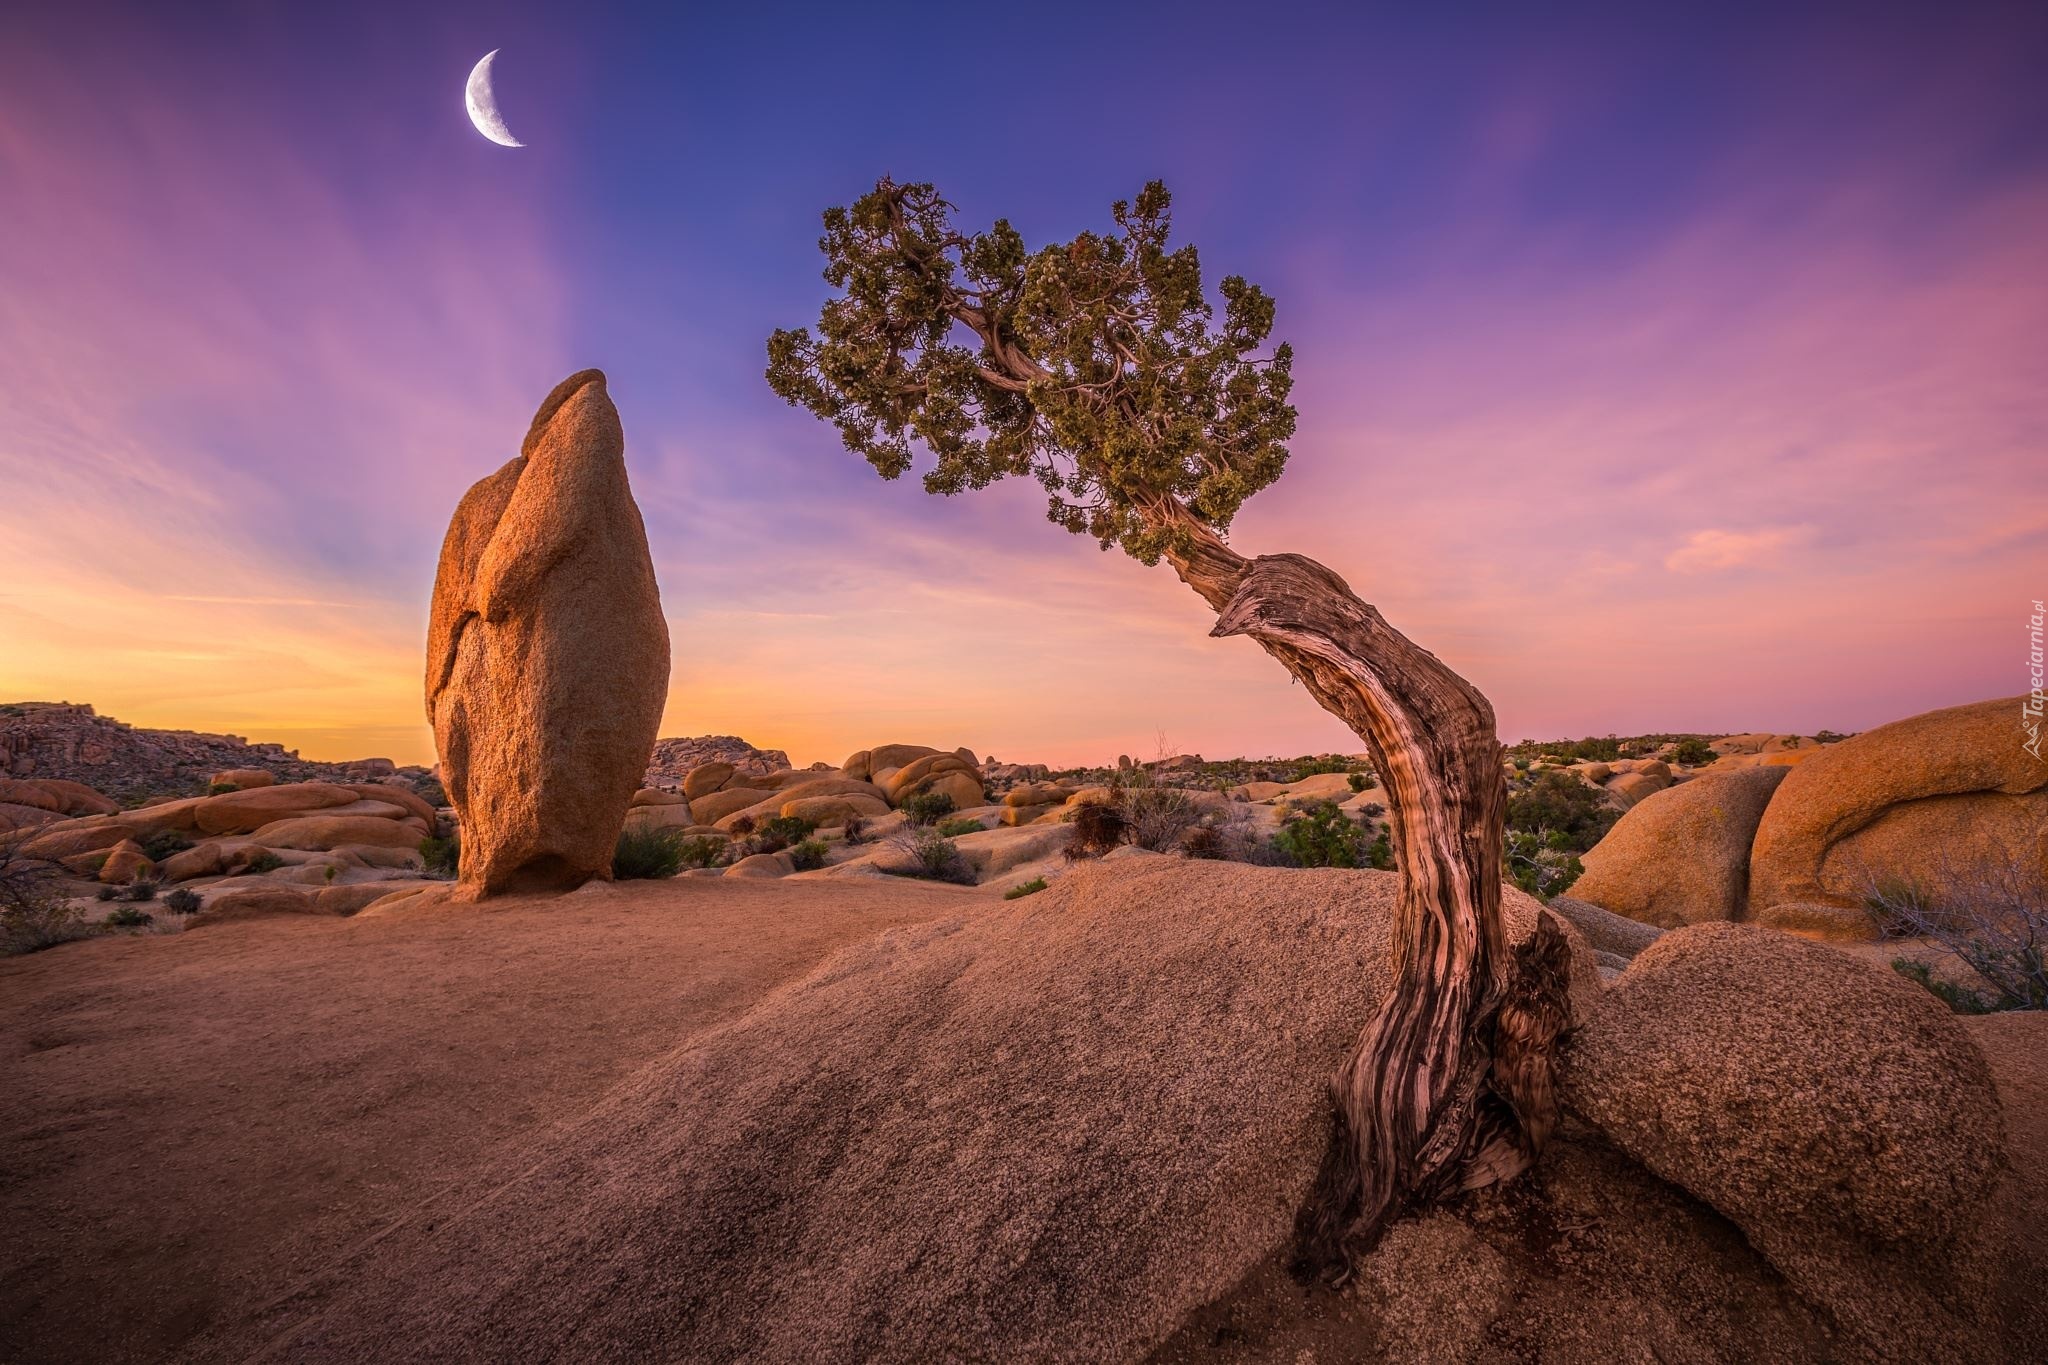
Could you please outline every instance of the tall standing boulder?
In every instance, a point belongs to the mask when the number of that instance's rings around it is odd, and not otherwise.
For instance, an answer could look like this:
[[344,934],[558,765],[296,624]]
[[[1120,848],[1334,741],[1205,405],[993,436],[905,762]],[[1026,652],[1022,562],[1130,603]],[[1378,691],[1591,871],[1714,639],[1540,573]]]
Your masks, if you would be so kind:
[[667,687],[670,647],[644,528],[627,480],[622,427],[600,371],[585,370],[562,382],[541,405],[517,457],[470,489],[456,510],[441,551],[432,608],[426,663],[426,703],[441,760],[442,779],[461,824],[460,894],[469,899],[511,891],[562,890],[608,875],[615,844],[655,743]]

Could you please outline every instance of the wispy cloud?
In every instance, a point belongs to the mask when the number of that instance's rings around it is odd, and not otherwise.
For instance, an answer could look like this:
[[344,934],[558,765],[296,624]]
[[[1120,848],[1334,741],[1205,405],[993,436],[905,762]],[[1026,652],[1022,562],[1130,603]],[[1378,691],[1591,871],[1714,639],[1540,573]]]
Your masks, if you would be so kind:
[[1759,566],[1775,562],[1786,548],[1812,540],[1814,527],[1803,526],[1773,527],[1744,531],[1710,528],[1694,532],[1664,559],[1664,566],[1675,573],[1690,574],[1707,573]]

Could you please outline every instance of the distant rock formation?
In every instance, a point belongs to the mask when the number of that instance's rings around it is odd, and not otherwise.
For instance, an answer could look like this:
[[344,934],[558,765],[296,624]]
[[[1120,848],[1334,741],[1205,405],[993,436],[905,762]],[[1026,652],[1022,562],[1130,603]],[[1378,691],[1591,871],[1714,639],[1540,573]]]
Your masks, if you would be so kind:
[[716,763],[729,763],[735,773],[762,775],[789,769],[792,765],[785,751],[759,749],[737,736],[713,735],[687,738],[664,738],[657,741],[645,773],[644,785],[648,787],[678,787],[692,770]]
[[31,702],[0,703],[0,776],[66,780],[85,784],[118,799],[205,792],[211,775],[229,769],[262,770],[281,780],[369,780],[398,771],[390,759],[376,758],[345,762],[323,762],[301,759],[297,752],[273,743],[252,744],[241,736],[140,728],[97,714],[90,704]]
[[644,527],[628,483],[621,424],[599,371],[586,369],[559,384],[540,407],[517,457],[470,489],[455,512],[440,555],[427,648],[426,704],[442,763],[442,780],[462,824],[461,879],[465,896],[572,888],[594,878],[608,878],[618,836],[656,738],[669,674],[669,643]]

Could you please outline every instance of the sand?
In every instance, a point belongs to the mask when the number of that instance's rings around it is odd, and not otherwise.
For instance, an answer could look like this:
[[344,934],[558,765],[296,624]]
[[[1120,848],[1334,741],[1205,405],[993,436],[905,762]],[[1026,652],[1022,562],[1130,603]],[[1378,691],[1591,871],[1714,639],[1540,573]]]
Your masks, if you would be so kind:
[[379,920],[289,917],[222,925],[173,936],[90,941],[0,963],[0,1278],[0,1360],[155,1360],[241,1315],[489,1160],[509,1139],[579,1115],[632,1070],[808,970],[832,949],[893,926],[960,912],[963,894],[911,883],[818,885],[684,880],[628,884],[549,902],[517,901]]

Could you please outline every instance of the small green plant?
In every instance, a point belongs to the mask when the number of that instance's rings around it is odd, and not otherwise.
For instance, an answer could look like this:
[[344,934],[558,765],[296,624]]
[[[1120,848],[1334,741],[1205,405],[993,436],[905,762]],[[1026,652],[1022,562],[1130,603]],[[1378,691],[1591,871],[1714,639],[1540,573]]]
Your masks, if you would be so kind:
[[706,835],[690,837],[682,840],[678,847],[680,865],[685,868],[709,868],[719,864],[728,846],[728,840]]
[[95,899],[102,902],[110,902],[116,899],[118,892],[113,885],[101,885],[95,893]]
[[1366,851],[1367,866],[1377,870],[1394,870],[1396,864],[1389,832],[1382,829],[1368,847]]
[[1347,784],[1350,791],[1355,794],[1363,793],[1368,788],[1368,780],[1364,774],[1355,772],[1347,775]]
[[824,866],[830,848],[824,841],[816,839],[806,839],[795,844],[788,850],[796,870],[801,871],[815,870]]
[[428,876],[441,879],[452,879],[459,874],[460,846],[459,832],[452,832],[448,837],[429,836],[419,842],[418,849],[422,859],[422,869]]
[[1563,893],[1584,873],[1583,864],[1565,836],[1556,831],[1527,831],[1511,829],[1505,832],[1504,871],[1522,891],[1544,900]]
[[980,820],[968,817],[959,817],[942,820],[934,826],[942,836],[952,838],[983,832],[987,828]]
[[207,796],[218,796],[241,790],[236,784],[224,782],[214,782],[208,785]]
[[1891,964],[1894,971],[1914,981],[1943,1001],[1953,1013],[1965,1015],[1981,1015],[1997,1012],[2002,1006],[1979,993],[1933,975],[1928,964],[1905,958],[1896,958]]
[[127,887],[123,888],[121,898],[133,902],[148,902],[155,900],[160,884],[156,880],[143,876],[137,876]]
[[1822,729],[1813,737],[1818,744],[1826,745],[1840,742],[1850,737],[1845,734],[1827,729]]
[[1680,741],[1675,747],[1672,756],[1675,762],[1685,766],[1703,766],[1714,762],[1720,757],[1707,742],[1694,736]]
[[1048,884],[1045,877],[1040,876],[1011,888],[1004,893],[1004,900],[1012,900],[1025,897],[1046,889]]
[[162,905],[169,912],[182,915],[188,915],[199,910],[202,904],[201,898],[195,891],[180,887],[165,893],[162,898]]
[[331,884],[335,881],[340,869],[336,866],[330,865],[325,868],[325,881]]
[[176,853],[191,849],[194,845],[191,840],[175,830],[160,830],[141,837],[137,842],[143,853],[152,863],[160,863]]
[[123,906],[108,914],[103,921],[107,926],[118,928],[141,928],[154,923],[154,916],[133,906]]
[[284,866],[284,860],[276,853],[267,849],[260,849],[244,863],[243,872],[252,875],[262,875],[276,870]]
[[955,804],[951,796],[943,792],[932,791],[913,794],[902,801],[899,808],[913,826],[931,826],[954,811]]
[[1287,817],[1275,838],[1276,845],[1297,864],[1304,867],[1357,868],[1364,864],[1368,851],[1367,841],[1359,824],[1333,802],[1316,801],[1301,804]]
[[756,824],[754,842],[762,846],[755,851],[766,852],[780,851],[808,838],[816,828],[813,822],[794,816],[777,815]]
[[681,837],[677,829],[667,826],[629,826],[622,831],[615,847],[613,873],[616,880],[664,879],[674,876],[682,867]]

